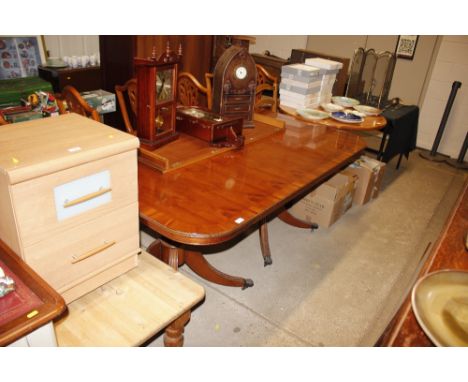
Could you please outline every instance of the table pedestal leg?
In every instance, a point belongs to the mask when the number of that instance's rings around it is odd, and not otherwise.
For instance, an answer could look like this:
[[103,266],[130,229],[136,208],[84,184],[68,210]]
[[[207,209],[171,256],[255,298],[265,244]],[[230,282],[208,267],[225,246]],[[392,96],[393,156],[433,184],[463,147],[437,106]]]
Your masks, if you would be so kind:
[[173,269],[178,270],[178,267],[185,263],[198,275],[208,281],[222,285],[236,287],[241,287],[245,289],[254,285],[253,280],[229,275],[222,272],[213,267],[205,258],[201,252],[187,250],[179,247],[174,246],[159,239],[157,239],[147,247],[147,252],[164,262],[170,265]]
[[156,239],[147,247],[146,251],[160,260],[169,265],[174,269],[178,271],[178,266],[182,265],[184,260],[183,252],[184,251],[160,239]]
[[162,256],[162,242],[160,239],[156,239],[146,248],[146,252],[150,253],[152,255],[162,261],[163,261]]
[[218,270],[211,265],[205,258],[201,252],[191,251],[185,250],[185,263],[197,274],[203,278],[207,280],[221,285],[237,287],[242,287],[243,290],[254,285],[252,280],[228,275]]
[[315,223],[307,223],[299,219],[298,219],[292,215],[286,210],[283,210],[278,216],[282,221],[290,225],[300,228],[306,228],[311,229],[313,230],[318,228],[318,225]]
[[268,230],[267,222],[265,218],[261,224],[259,228],[260,243],[262,255],[264,260],[264,266],[271,265],[272,263],[271,253],[269,245]]
[[184,338],[183,334],[185,325],[189,321],[191,313],[189,310],[173,322],[165,329],[164,340],[164,345],[167,347],[179,347],[183,346]]

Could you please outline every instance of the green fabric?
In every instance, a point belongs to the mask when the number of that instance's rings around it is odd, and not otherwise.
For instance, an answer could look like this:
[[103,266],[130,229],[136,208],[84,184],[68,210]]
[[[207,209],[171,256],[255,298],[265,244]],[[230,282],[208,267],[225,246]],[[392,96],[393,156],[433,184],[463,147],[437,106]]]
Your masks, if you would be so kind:
[[53,93],[52,84],[39,77],[27,77],[23,78],[0,80],[0,107],[19,105],[21,98],[25,99],[36,91],[43,91]]

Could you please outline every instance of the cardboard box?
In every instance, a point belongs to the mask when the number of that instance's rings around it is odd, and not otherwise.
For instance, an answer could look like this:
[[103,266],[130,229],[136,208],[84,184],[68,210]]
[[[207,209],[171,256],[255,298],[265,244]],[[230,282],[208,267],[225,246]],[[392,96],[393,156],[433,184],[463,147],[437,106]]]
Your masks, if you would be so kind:
[[378,197],[385,168],[385,163],[379,161],[375,159],[365,156],[361,156],[361,157],[340,173],[347,175],[357,175],[358,179],[356,190],[353,200],[353,203],[361,205],[365,204],[372,199]]
[[90,106],[96,109],[99,114],[103,114],[112,112],[116,111],[116,101],[115,94],[106,91],[101,89],[97,90],[82,92],[81,95]]
[[297,218],[310,223],[316,223],[321,227],[329,227],[335,222],[351,207],[355,190],[356,189],[357,177],[352,175],[337,174],[294,205],[288,211]]

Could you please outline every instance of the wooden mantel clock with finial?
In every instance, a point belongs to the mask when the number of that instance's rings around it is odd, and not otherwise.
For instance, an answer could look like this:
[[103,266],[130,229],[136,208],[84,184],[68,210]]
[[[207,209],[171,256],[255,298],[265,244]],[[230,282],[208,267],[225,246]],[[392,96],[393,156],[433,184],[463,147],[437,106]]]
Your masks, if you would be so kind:
[[177,89],[178,64],[182,55],[182,49],[181,44],[177,52],[172,51],[168,42],[165,52],[158,56],[153,46],[152,56],[148,58],[135,58],[134,63],[138,87],[137,94],[137,134],[143,147],[153,149],[161,146],[178,138],[178,134],[176,131],[176,105],[177,99],[176,95]]

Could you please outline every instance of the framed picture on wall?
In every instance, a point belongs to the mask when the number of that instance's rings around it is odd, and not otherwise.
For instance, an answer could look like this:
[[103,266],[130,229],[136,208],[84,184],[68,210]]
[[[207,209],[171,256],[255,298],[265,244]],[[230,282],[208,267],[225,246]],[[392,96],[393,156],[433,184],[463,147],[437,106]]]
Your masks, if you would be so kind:
[[45,62],[45,56],[43,44],[41,36],[0,36],[0,79],[8,79],[25,77],[38,76],[38,71],[37,66]]
[[396,49],[396,57],[406,59],[413,60],[415,52],[418,40],[418,35],[400,35],[398,41]]

